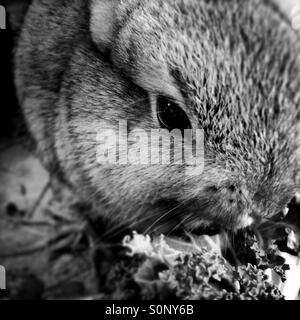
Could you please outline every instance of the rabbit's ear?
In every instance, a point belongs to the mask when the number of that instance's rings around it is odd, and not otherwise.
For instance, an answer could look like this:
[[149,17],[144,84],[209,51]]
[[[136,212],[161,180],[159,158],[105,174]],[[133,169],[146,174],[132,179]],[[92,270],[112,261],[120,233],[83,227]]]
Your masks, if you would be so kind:
[[101,51],[105,51],[110,48],[112,41],[114,33],[115,25],[117,21],[116,13],[116,9],[119,2],[119,0],[92,0],[91,6],[90,11],[91,9],[90,24],[90,30],[92,35],[92,39]]

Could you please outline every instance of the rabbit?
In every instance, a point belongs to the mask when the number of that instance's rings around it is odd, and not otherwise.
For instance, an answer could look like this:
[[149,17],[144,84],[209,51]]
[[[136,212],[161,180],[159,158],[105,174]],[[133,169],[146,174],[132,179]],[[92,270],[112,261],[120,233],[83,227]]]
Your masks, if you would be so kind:
[[[171,233],[176,230],[195,232],[203,227],[216,226],[231,230],[237,230],[261,223],[265,219],[270,219],[284,210],[299,189],[299,155],[300,85],[299,36],[276,1],[250,0],[242,2],[234,0],[33,0],[26,13],[15,48],[15,82],[18,98],[29,130],[36,144],[36,151],[43,164],[50,173],[66,183],[80,198],[98,208],[98,214],[116,226],[121,225],[145,232]],[[203,134],[203,167],[191,166],[192,174],[187,174],[188,164],[154,164],[100,163],[97,159],[99,144],[97,135],[102,127],[117,131],[120,121],[127,122],[129,132],[136,130],[161,130],[165,133],[177,128],[182,132],[187,129],[200,130]],[[141,143],[131,139],[128,152],[136,151]]]

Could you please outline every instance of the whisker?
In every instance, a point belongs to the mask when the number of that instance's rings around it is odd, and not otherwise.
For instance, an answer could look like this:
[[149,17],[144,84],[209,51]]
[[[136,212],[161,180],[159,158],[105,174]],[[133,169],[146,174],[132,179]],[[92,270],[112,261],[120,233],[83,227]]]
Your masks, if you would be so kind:
[[176,226],[169,231],[166,235],[167,236],[168,236],[175,230],[185,223],[187,219],[188,220],[190,217],[188,216],[186,217],[181,221],[177,224],[176,225]]
[[151,225],[148,227],[144,233],[145,234],[146,234],[159,222],[175,210],[179,208],[184,205],[187,201],[186,201],[184,202],[183,202],[174,207],[173,208],[162,215]]

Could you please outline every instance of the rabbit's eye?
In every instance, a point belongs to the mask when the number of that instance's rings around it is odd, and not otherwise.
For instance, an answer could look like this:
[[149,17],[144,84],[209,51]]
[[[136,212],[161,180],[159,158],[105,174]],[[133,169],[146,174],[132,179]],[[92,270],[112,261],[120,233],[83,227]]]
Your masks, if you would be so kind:
[[182,131],[185,129],[191,129],[191,125],[188,117],[184,111],[175,103],[169,99],[164,97],[160,96],[157,101],[157,113],[160,124],[162,127],[168,129],[170,132],[174,129],[179,129]]

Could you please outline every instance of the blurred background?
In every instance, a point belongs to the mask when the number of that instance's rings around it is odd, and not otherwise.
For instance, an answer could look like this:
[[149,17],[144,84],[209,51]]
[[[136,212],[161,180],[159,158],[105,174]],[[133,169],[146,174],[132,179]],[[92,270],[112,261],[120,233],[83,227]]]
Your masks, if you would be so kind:
[[[55,194],[50,186],[50,178],[35,155],[31,146],[16,96],[13,77],[13,52],[14,44],[17,38],[17,30],[22,21],[23,14],[30,0],[0,0],[0,5],[6,7],[7,18],[6,30],[0,30],[0,168],[0,264],[5,267],[7,275],[6,291],[0,290],[0,298],[11,299],[75,298],[88,295],[96,291],[97,284],[91,255],[84,237],[86,225],[76,214],[83,208],[77,210],[76,201],[66,192],[60,189]],[[10,24],[9,16],[12,12],[17,18]]]

